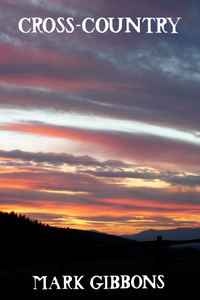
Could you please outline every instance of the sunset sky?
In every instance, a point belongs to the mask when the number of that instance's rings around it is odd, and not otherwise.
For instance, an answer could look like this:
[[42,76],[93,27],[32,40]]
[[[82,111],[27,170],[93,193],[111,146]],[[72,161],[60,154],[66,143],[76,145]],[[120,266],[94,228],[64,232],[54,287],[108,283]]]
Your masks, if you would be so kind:
[[[113,234],[130,234],[149,229],[165,229],[181,227],[200,227],[200,0],[137,0],[17,0],[0,0],[0,106],[1,110],[0,131],[0,210],[8,212],[13,211],[52,225],[90,230],[92,229]],[[126,34],[123,30],[118,33],[83,32],[80,27],[76,27],[73,33],[59,33],[55,31],[51,33],[21,33],[18,28],[19,19],[36,17],[45,18],[73,17],[79,23],[86,18],[131,17],[134,21],[138,17],[170,17],[174,20],[181,18],[177,26],[178,34],[171,34],[169,25],[166,25],[167,33],[156,33],[156,24],[152,25],[153,34],[146,33],[144,22],[140,34],[135,31]]]

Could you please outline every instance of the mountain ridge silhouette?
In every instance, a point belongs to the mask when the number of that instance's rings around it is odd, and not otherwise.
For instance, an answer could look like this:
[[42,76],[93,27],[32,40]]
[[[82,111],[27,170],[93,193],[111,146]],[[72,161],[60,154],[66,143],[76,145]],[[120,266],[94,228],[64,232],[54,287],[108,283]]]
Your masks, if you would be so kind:
[[199,239],[200,237],[200,229],[199,227],[195,228],[185,227],[178,227],[180,228],[162,230],[158,230],[152,229],[146,230],[136,234],[128,235],[119,235],[122,237],[133,240],[138,241],[145,241],[156,240],[157,238],[157,236],[162,236],[163,239],[176,240],[180,240]]

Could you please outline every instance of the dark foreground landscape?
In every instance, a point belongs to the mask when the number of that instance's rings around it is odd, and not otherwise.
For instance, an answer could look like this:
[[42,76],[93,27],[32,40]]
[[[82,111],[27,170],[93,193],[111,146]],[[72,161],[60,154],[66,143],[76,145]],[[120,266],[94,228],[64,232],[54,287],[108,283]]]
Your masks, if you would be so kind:
[[[199,291],[200,273],[200,252],[188,246],[181,249],[175,249],[169,246],[170,242],[163,241],[158,237],[158,241],[138,242],[119,237],[93,232],[52,227],[30,220],[24,216],[18,216],[13,212],[9,214],[0,212],[1,240],[1,256],[0,285],[2,300],[11,297],[15,299],[111,299],[126,297],[123,299],[173,299],[186,299],[196,296]],[[67,279],[71,278],[71,282],[64,287],[63,276]],[[93,288],[90,281],[96,275]],[[145,275],[151,282],[143,282]],[[122,280],[129,279],[129,283],[124,284]],[[163,275],[162,280],[159,282],[159,275]],[[79,277],[81,285],[76,283]],[[32,276],[37,276],[41,281],[36,279]],[[99,289],[98,283],[103,283]],[[118,283],[111,283],[115,279]]]

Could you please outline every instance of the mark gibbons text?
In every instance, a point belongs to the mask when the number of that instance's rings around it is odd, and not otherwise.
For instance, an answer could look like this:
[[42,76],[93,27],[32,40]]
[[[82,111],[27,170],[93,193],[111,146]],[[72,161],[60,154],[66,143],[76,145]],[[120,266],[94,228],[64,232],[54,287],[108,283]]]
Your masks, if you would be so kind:
[[[144,275],[136,275],[132,276],[126,275],[95,275],[89,279],[89,287],[95,290],[102,289],[106,290],[125,289],[133,288],[134,289],[146,289],[150,288],[155,289],[163,289],[165,285],[164,280],[164,275],[154,275],[150,276]],[[85,288],[84,284],[88,283],[84,279],[85,276],[74,276],[64,275],[58,278],[55,276],[52,278],[48,278],[48,276],[32,276],[34,280],[34,285],[33,290],[53,290],[51,289],[58,290],[76,290],[80,289],[84,290]]]

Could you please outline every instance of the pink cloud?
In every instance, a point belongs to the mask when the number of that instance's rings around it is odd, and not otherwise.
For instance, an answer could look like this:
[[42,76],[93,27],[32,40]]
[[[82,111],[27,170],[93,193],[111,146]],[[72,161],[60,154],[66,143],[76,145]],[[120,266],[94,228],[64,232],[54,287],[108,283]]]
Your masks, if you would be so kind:
[[60,138],[73,140],[92,144],[108,150],[110,154],[118,158],[123,159],[127,158],[132,160],[133,162],[144,163],[151,165],[160,166],[164,165],[169,167],[179,166],[179,168],[198,168],[200,164],[200,160],[199,156],[200,146],[197,144],[188,143],[183,141],[151,135],[139,134],[115,131],[108,131],[76,128],[50,125],[41,123],[23,123],[13,124],[5,124],[1,126],[2,130],[14,131],[47,136],[55,138]]

